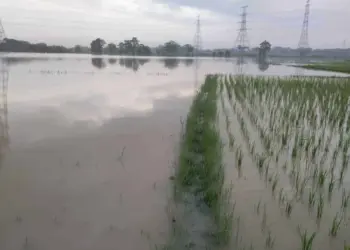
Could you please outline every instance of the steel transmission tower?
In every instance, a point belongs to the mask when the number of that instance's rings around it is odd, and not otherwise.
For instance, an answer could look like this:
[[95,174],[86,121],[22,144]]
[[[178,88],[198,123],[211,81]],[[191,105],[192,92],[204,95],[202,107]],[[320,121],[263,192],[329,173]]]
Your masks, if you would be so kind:
[[201,52],[202,47],[202,43],[201,30],[201,26],[200,17],[199,14],[196,23],[196,32],[194,40],[194,56],[197,57],[198,57],[200,50]]
[[3,43],[5,38],[6,38],[5,31],[2,25],[1,18],[0,20],[0,44]]
[[241,18],[240,27],[237,39],[236,38],[235,46],[239,51],[243,52],[249,49],[249,44],[247,30],[247,7],[249,6],[244,6],[242,7],[242,11]]
[[309,52],[310,50],[308,38],[309,19],[310,7],[310,0],[307,0],[307,2],[305,8],[304,20],[303,21],[302,30],[298,46],[299,52],[300,50],[301,55],[303,55]]

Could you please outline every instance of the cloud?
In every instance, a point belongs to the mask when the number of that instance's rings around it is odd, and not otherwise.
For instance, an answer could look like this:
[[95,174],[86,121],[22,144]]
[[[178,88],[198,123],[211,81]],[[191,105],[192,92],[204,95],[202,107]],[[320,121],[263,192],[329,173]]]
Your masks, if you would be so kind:
[[[272,44],[295,47],[300,36],[305,4],[305,0],[178,0],[35,0],[3,0],[0,4],[0,16],[3,20],[7,35],[14,38],[51,43],[58,43],[68,46],[72,46],[77,43],[88,45],[93,38],[101,37],[110,42],[115,42],[136,36],[144,43],[154,46],[171,39],[183,43],[192,43],[194,38],[196,15],[201,14],[203,46],[207,48],[220,47],[233,47],[239,27],[241,5],[248,5],[248,29],[250,42],[253,46],[265,39],[270,40]],[[312,0],[310,16],[310,44],[314,47],[339,47],[345,39],[350,40],[350,34],[346,25],[350,20],[350,0]]]

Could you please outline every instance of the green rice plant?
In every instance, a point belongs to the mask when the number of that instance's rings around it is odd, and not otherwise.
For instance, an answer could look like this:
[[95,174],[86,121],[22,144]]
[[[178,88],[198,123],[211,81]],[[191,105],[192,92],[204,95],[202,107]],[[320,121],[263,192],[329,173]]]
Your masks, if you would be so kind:
[[262,171],[264,166],[265,160],[266,162],[266,157],[262,156],[258,156],[258,165],[259,171]]
[[[269,181],[268,180],[269,169],[269,165],[266,165],[265,170],[265,182]],[[272,177],[271,176],[269,182],[273,181],[272,180]]]
[[312,189],[309,193],[308,203],[309,209],[313,208],[315,204],[315,202],[316,192],[313,190]]
[[242,152],[240,148],[239,147],[236,151],[237,167],[239,175],[239,177],[241,177],[242,169],[242,164],[243,156]]
[[343,210],[346,210],[348,208],[350,199],[350,193],[347,194],[345,189],[343,189],[342,198],[342,202],[341,206]]
[[292,157],[294,160],[297,156],[297,149],[295,144],[292,151]]
[[312,250],[312,245],[314,240],[316,236],[316,234],[315,232],[310,235],[308,234],[307,230],[301,231],[300,227],[299,225],[298,230],[301,241],[301,250]]
[[232,151],[234,147],[234,145],[235,140],[234,137],[230,131],[229,134],[229,146]]
[[319,202],[317,208],[317,220],[320,221],[323,215],[324,203],[324,199],[322,194],[320,194],[319,198]]
[[284,199],[283,192],[284,192],[283,188],[281,188],[279,194],[279,204],[283,204],[284,203]]
[[256,211],[258,215],[260,215],[260,211],[261,203],[260,199],[257,205],[256,210]]
[[318,150],[318,146],[315,146],[312,150],[312,161],[315,162],[317,150]]
[[327,176],[327,170],[320,170],[319,172],[318,179],[318,183],[320,187],[323,187]]
[[276,174],[273,180],[272,185],[272,190],[273,196],[275,193],[275,192],[279,179],[277,175],[278,174]]
[[282,167],[283,170],[286,174],[287,168],[287,163],[285,163]]
[[347,245],[346,241],[344,241],[344,250],[350,250],[350,246]]
[[273,249],[275,244],[275,238],[272,237],[271,230],[270,232],[269,230],[268,235],[265,242],[265,246],[266,248],[264,249]]
[[224,89],[224,83],[222,81],[220,84],[220,93],[222,93]]
[[290,218],[293,207],[292,203],[290,202],[292,201],[287,201],[286,204],[285,211],[288,218]]
[[227,115],[226,115],[225,119],[226,123],[226,130],[229,131],[230,125],[230,121]]
[[264,209],[262,222],[261,224],[262,228],[262,232],[264,232],[266,228],[267,224],[267,217],[266,204],[264,204]]
[[255,144],[251,144],[250,150],[250,154],[253,155],[254,155],[255,151]]
[[331,179],[328,185],[328,195],[329,199],[331,199],[333,190],[334,189],[335,181],[334,175],[332,172],[331,177]]
[[335,217],[333,219],[332,225],[330,230],[330,234],[332,237],[336,237],[338,232],[340,228],[340,225],[342,221],[342,217],[340,218],[339,219],[338,212]]

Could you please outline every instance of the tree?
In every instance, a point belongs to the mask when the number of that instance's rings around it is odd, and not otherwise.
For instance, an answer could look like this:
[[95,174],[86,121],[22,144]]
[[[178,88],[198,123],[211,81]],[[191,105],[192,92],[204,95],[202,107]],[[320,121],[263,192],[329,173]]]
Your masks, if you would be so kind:
[[266,40],[264,41],[260,44],[259,51],[259,61],[262,60],[266,60],[267,53],[271,50],[271,44],[267,41]]
[[109,43],[107,46],[107,53],[110,55],[116,55],[118,51],[117,45],[116,45],[113,43]]
[[226,50],[225,53],[225,57],[230,57],[231,54],[229,50]]
[[139,42],[137,38],[135,37],[134,37],[129,41],[131,42],[132,50],[132,54],[135,55],[136,55],[138,47],[139,47]]
[[117,54],[118,50],[117,46],[113,43],[109,43],[106,48],[106,50],[107,54],[111,55],[115,55]]
[[103,48],[106,43],[103,39],[98,38],[96,39],[95,40],[91,42],[91,53],[94,54],[102,54],[103,52]]
[[214,50],[212,53],[212,57],[216,57],[216,52]]
[[137,54],[140,55],[148,56],[152,54],[151,49],[151,48],[142,44],[140,44],[137,50]]
[[125,53],[125,44],[122,42],[120,42],[118,46],[119,50],[119,54],[121,54],[121,55]]
[[133,48],[132,41],[130,40],[124,40],[124,54],[133,54]]
[[174,41],[170,41],[164,44],[164,50],[166,54],[171,55],[176,55],[178,51],[178,50],[180,47],[180,45]]
[[76,45],[74,48],[74,53],[82,53],[82,49],[80,45]]
[[186,44],[183,46],[186,52],[186,56],[193,56],[194,48],[193,46],[189,44]]

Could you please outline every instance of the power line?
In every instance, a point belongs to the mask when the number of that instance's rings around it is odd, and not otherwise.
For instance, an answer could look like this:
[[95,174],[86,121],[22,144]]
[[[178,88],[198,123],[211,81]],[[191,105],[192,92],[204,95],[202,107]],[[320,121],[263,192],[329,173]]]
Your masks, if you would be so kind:
[[200,18],[199,14],[197,19],[196,26],[196,31],[194,41],[194,56],[197,57],[202,48],[202,44],[201,29],[201,25]]
[[308,31],[309,26],[309,22],[310,4],[310,0],[307,0],[307,2],[305,6],[305,11],[301,34],[298,46],[298,48],[302,50],[309,49]]
[[247,30],[247,12],[246,10],[248,6],[243,6],[242,9],[241,19],[239,32],[235,43],[235,46],[238,50],[243,52],[244,51],[248,49],[249,49],[249,44]]
[[3,42],[6,37],[5,31],[3,27],[1,19],[0,20],[0,44],[3,43]]

